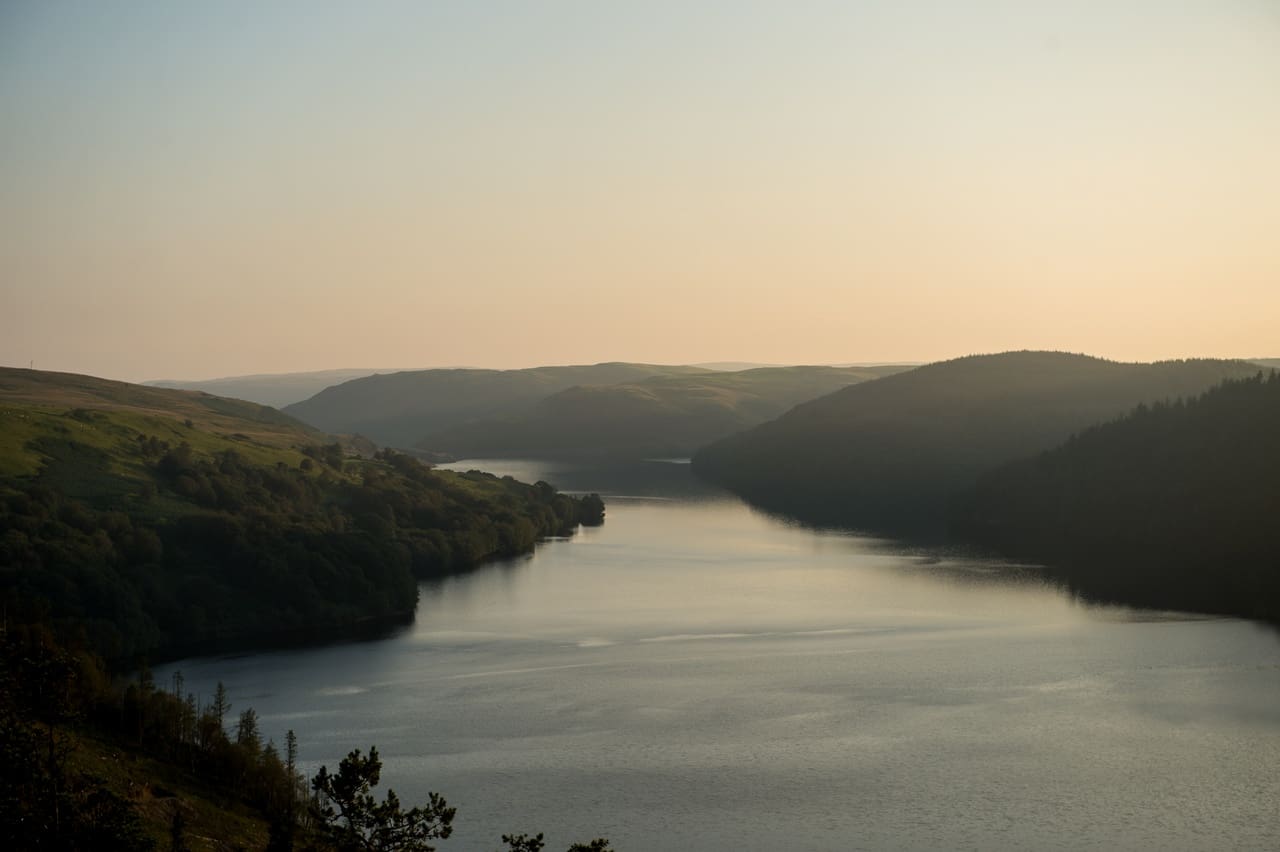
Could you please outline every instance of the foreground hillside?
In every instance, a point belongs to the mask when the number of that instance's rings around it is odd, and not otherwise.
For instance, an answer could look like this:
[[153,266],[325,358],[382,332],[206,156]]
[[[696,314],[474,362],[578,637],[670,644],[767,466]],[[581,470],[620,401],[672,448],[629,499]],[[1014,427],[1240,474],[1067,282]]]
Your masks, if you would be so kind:
[[694,457],[695,470],[765,507],[812,522],[884,530],[938,531],[945,526],[947,504],[992,467],[1049,449],[1083,428],[1121,415],[1139,403],[1198,394],[1222,380],[1256,374],[1258,365],[1235,361],[1197,360],[1128,364],[1057,352],[1014,352],[995,355],[974,356],[933,364],[848,388],[799,406],[780,418],[705,448]]
[[621,363],[606,363],[597,365],[545,367],[517,370],[435,369],[370,376],[331,387],[302,402],[287,407],[285,412],[329,433],[360,433],[383,445],[406,448],[415,446],[427,435],[470,422],[518,415],[543,398],[575,386],[611,385],[659,376],[675,376],[708,372],[699,368]]
[[525,414],[502,420],[483,421],[433,433],[419,443],[419,448],[460,457],[549,457],[585,456],[604,457],[666,457],[691,455],[698,447],[777,416],[797,404],[850,385],[900,371],[898,367],[839,368],[815,366],[797,366],[675,376],[657,376],[633,382],[604,386],[576,386],[545,398]]
[[1280,621],[1280,372],[1224,384],[1193,400],[1141,407],[1123,419],[1089,429],[1056,449],[988,473],[960,504],[955,530],[966,538],[1021,556],[1048,563],[1074,586],[1090,596],[1161,607],[1227,613]]
[[481,474],[441,474],[394,452],[356,459],[291,418],[260,406],[196,393],[139,387],[79,376],[8,370],[0,374],[0,588],[9,621],[40,620],[85,633],[91,648],[111,658],[178,654],[236,644],[322,637],[411,617],[417,594],[416,578],[474,565],[478,560],[528,551],[539,537],[564,533],[582,522],[598,523],[604,513],[597,498],[572,499],[541,483],[535,486]]

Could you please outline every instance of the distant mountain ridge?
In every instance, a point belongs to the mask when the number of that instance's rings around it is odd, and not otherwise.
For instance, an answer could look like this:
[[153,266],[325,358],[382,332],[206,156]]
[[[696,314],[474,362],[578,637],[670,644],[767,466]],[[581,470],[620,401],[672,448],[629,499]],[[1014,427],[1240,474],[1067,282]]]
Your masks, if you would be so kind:
[[199,390],[215,395],[252,401],[278,408],[307,399],[329,386],[376,374],[399,372],[398,368],[350,368],[304,372],[235,376],[204,380],[155,380],[142,383],[147,386],[176,389]]
[[690,455],[702,445],[775,417],[798,403],[826,394],[839,388],[888,375],[902,367],[850,368],[796,366],[763,368],[674,376],[655,376],[632,382],[601,386],[575,386],[540,400],[526,413],[506,418],[469,423],[430,434],[417,445],[424,449],[464,457],[681,457]]
[[711,373],[700,368],[612,362],[592,365],[551,366],[513,370],[461,369],[432,369],[371,376],[330,387],[304,401],[286,407],[285,412],[328,432],[358,432],[383,445],[412,448],[429,434],[471,422],[519,415],[543,398],[575,386],[610,385],[656,377]]
[[974,356],[932,364],[848,388],[801,405],[777,419],[704,448],[694,456],[694,470],[763,506],[810,522],[886,530],[944,526],[947,507],[954,496],[994,466],[1049,449],[1083,428],[1121,415],[1139,403],[1199,394],[1224,379],[1256,375],[1260,366],[1242,361],[1196,360],[1127,364],[1067,353],[1026,351]]

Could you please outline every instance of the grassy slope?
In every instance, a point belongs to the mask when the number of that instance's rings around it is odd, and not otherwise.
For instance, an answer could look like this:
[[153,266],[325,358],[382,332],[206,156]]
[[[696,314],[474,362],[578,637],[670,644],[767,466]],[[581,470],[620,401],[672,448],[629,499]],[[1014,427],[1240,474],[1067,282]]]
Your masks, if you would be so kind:
[[[207,458],[231,449],[255,465],[299,467],[304,457],[298,448],[332,441],[336,439],[274,409],[246,401],[221,398],[201,392],[149,387],[76,374],[0,368],[0,487],[7,480],[17,485],[35,478],[75,498],[101,504],[114,504],[154,477],[136,453],[138,435],[153,436],[171,444],[188,443],[197,457]],[[434,475],[449,481],[451,485],[477,499],[500,498],[506,493],[499,479],[437,470]],[[362,467],[378,463],[352,458],[343,477],[354,482],[360,480]]]
[[57,409],[89,408],[98,410],[127,411],[182,421],[188,419],[204,430],[229,434],[239,433],[261,443],[284,447],[302,441],[316,441],[326,438],[323,434],[290,416],[270,407],[251,402],[220,397],[197,391],[187,391],[150,387],[75,374],[7,368],[0,368],[0,403],[25,403]]
[[[135,450],[138,435],[153,436],[174,445],[187,442],[197,458],[208,458],[232,449],[251,463],[267,467],[282,463],[297,469],[305,457],[298,447],[316,444],[330,437],[311,430],[274,429],[251,436],[241,431],[223,433],[207,431],[194,421],[191,426],[173,416],[119,408],[103,410],[69,409],[33,404],[8,404],[0,394],[0,487],[36,480],[74,498],[97,506],[140,511],[152,517],[192,512],[188,504],[158,495],[144,505],[133,505],[131,499],[142,486],[153,481],[154,474]],[[476,499],[496,498],[504,494],[498,479],[438,470],[433,474],[447,480]],[[352,457],[342,475],[326,469],[325,475],[359,481],[364,466],[378,463]],[[215,421],[223,427],[252,427],[220,416]]]
[[993,466],[1052,447],[1079,429],[1122,414],[1140,402],[1197,394],[1225,378],[1252,375],[1260,368],[1247,362],[1198,360],[1126,365],[1080,355],[1049,352],[1014,352],[941,362],[851,387],[802,405],[778,419],[703,449],[694,459],[696,469],[764,506],[814,522],[881,528],[912,526],[921,520],[934,527],[951,496]]
[[420,443],[420,448],[463,456],[576,455],[685,456],[709,442],[775,417],[794,405],[840,388],[897,371],[895,367],[847,368],[796,366],[677,376],[658,376],[612,386],[577,386],[545,398],[525,414],[507,419],[469,424],[433,434]]
[[156,437],[172,444],[188,443],[197,454],[205,457],[232,448],[255,464],[297,466],[303,457],[295,447],[332,440],[326,435],[274,409],[244,401],[226,399],[199,392],[154,388],[74,374],[0,368],[0,479],[30,479],[39,476],[42,482],[72,497],[106,505],[126,497],[151,478],[135,449],[138,434]]
[[681,375],[708,372],[698,368],[620,363],[609,363],[585,366],[543,367],[519,370],[436,369],[372,376],[326,389],[308,400],[286,407],[288,413],[329,432],[357,432],[388,446],[413,447],[427,434],[473,421],[508,416],[521,412],[543,398],[576,385],[606,385],[634,381],[658,375]]

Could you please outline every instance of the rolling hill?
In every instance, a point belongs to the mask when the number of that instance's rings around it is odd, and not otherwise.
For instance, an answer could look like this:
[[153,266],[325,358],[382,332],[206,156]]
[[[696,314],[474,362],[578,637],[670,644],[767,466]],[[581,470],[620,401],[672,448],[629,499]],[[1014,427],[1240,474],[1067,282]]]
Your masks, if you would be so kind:
[[131,413],[137,416],[161,417],[170,420],[190,420],[201,429],[228,434],[238,433],[270,446],[287,446],[300,442],[313,442],[327,439],[326,435],[294,418],[268,406],[239,399],[226,398],[199,391],[181,391],[115,381],[85,375],[0,367],[0,402],[33,404],[63,409],[83,408]]
[[694,470],[766,508],[811,522],[886,531],[936,531],[945,526],[948,503],[983,473],[997,465],[1049,449],[1083,428],[1121,415],[1139,403],[1198,394],[1223,379],[1255,375],[1260,367],[1242,361],[1192,360],[1148,364],[1122,363],[1060,352],[1009,352],[940,362],[857,385],[801,405],[777,419],[702,449],[694,458]]
[[514,370],[436,369],[371,376],[328,388],[305,401],[286,407],[285,412],[327,432],[360,433],[385,446],[415,447],[425,436],[466,423],[518,415],[547,396],[575,386],[611,385],[659,376],[678,376],[709,372],[698,368],[621,363],[607,363],[585,366],[556,366]]
[[792,406],[849,385],[887,375],[902,367],[846,368],[795,366],[648,378],[616,385],[571,387],[539,401],[527,413],[503,419],[476,422],[433,433],[419,442],[419,448],[460,457],[685,457],[707,443],[778,416]]

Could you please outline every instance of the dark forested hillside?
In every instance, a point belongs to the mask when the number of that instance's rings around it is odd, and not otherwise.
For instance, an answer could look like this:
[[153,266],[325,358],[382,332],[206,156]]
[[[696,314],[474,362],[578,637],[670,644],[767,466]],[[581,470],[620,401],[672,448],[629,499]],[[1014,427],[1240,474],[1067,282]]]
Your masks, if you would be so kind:
[[1194,400],[1141,406],[1125,418],[1084,431],[1059,448],[988,473],[957,505],[956,531],[965,537],[1007,552],[1047,562],[1075,587],[1091,596],[1164,607],[1236,614],[1280,621],[1280,373],[1227,382]]
[[436,369],[370,376],[331,387],[306,400],[286,408],[287,413],[329,433],[361,433],[383,445],[406,448],[416,446],[426,435],[466,423],[521,414],[540,399],[574,386],[610,385],[664,375],[673,376],[709,372],[698,368],[621,363],[606,363],[597,365],[544,367],[516,370]]
[[[604,514],[598,498],[569,498],[544,483],[529,485],[482,474],[434,472],[412,458],[388,452],[369,459],[348,457],[340,445],[318,443],[315,434],[275,411],[206,395],[131,386],[112,387],[109,407],[90,408],[94,379],[24,371],[25,375],[0,387],[0,591],[8,620],[45,622],[82,632],[93,649],[111,658],[177,653],[235,643],[321,637],[410,617],[417,599],[416,578],[472,565],[485,558],[526,552],[539,537],[564,533],[581,522],[598,523]],[[233,414],[245,406],[259,419],[242,419]],[[60,400],[85,403],[68,409]]]
[[900,371],[900,367],[839,368],[818,366],[795,366],[675,376],[659,376],[610,386],[577,386],[545,398],[524,415],[458,426],[429,435],[418,445],[423,449],[464,457],[655,457],[688,456],[704,444],[775,417],[795,405],[846,386]]
[[1192,360],[1133,365],[1057,352],[1015,352],[946,361],[857,385],[801,405],[780,418],[705,448],[693,458],[696,471],[741,493],[757,504],[812,522],[883,530],[940,531],[944,526],[948,501],[994,466],[1050,448],[1091,424],[1117,417],[1138,403],[1197,394],[1226,378],[1252,375],[1258,366],[1236,361]]

